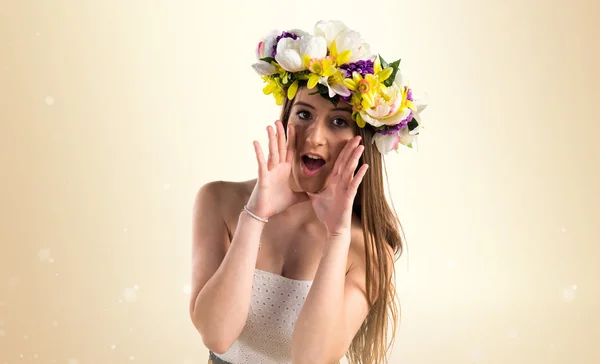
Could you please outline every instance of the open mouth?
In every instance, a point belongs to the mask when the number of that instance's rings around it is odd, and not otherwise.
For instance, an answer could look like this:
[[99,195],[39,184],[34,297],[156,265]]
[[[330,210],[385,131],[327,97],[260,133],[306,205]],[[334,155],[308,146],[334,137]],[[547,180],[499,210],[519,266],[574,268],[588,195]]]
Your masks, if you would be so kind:
[[323,169],[324,165],[326,164],[325,160],[317,156],[311,155],[305,155],[301,157],[302,165],[302,169],[305,174],[309,176],[313,176]]

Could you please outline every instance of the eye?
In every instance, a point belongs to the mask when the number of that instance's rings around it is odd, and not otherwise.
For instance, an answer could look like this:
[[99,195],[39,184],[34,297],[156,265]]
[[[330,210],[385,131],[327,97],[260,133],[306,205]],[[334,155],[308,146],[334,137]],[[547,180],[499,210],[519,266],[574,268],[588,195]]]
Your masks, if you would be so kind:
[[296,113],[299,119],[304,120],[310,119],[311,115],[310,112],[303,110],[301,110]]
[[339,127],[343,127],[348,125],[348,124],[344,119],[340,118],[337,118],[332,121],[332,122],[335,126]]

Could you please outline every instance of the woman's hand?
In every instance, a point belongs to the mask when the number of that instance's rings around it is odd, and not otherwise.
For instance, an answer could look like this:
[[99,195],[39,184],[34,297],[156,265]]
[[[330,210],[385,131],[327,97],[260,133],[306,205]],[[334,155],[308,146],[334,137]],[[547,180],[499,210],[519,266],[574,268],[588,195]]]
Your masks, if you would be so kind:
[[358,165],[359,159],[364,149],[364,145],[359,145],[361,138],[358,136],[348,141],[338,157],[331,173],[327,187],[322,191],[316,194],[308,193],[314,210],[320,221],[325,225],[329,236],[349,235],[351,226],[352,210],[353,202],[360,184],[368,168],[368,164],[363,164],[355,176],[354,173]]
[[258,164],[258,180],[248,202],[248,208],[259,217],[268,218],[281,212],[293,205],[300,202],[308,200],[308,195],[303,192],[294,192],[289,185],[289,180],[295,153],[295,130],[293,125],[288,124],[288,137],[286,142],[285,132],[281,121],[276,121],[277,135],[272,126],[268,126],[267,129],[269,140],[269,158],[266,162],[262,150],[258,141],[254,141],[254,146]]

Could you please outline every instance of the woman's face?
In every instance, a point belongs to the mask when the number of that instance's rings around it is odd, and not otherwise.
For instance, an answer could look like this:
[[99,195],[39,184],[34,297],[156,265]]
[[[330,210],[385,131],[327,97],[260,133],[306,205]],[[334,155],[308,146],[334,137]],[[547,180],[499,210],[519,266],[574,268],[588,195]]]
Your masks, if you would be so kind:
[[351,116],[352,112],[351,105],[343,101],[338,102],[337,107],[330,101],[317,94],[311,95],[316,89],[310,90],[304,87],[299,89],[294,99],[290,113],[288,123],[294,125],[296,133],[296,152],[292,166],[291,182],[293,190],[316,193],[324,188],[338,156],[348,141],[358,134],[358,127]]

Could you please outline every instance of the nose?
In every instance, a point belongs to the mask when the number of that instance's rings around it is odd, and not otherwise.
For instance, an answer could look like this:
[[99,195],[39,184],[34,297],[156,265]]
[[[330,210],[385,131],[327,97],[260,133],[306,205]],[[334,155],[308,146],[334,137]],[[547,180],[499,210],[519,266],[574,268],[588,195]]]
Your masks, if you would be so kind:
[[306,130],[306,140],[310,145],[315,146],[320,146],[325,144],[327,135],[326,125],[325,127],[323,120],[315,120]]

